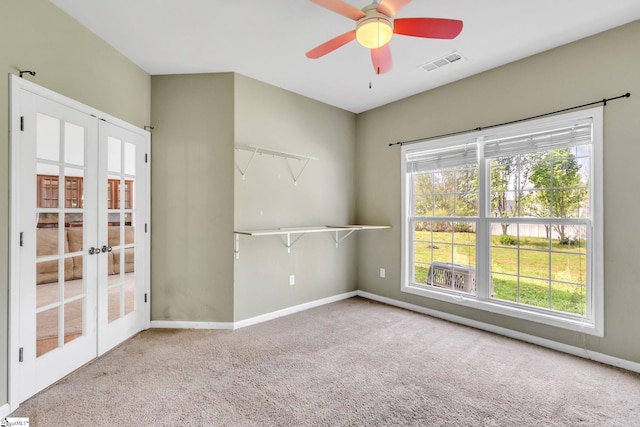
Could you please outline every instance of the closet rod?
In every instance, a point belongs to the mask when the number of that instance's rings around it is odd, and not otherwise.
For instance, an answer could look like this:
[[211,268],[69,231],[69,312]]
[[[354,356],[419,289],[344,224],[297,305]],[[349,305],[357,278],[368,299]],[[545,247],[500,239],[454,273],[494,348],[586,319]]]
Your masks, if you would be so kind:
[[448,137],[492,128],[531,120],[569,111],[586,107],[602,103],[606,107],[607,102],[623,98],[628,98],[632,95],[628,92],[623,95],[610,98],[607,98],[581,105],[567,108],[547,113],[516,120],[472,129],[434,136],[406,141],[401,141],[393,143],[389,143],[389,147],[400,145],[411,144],[439,138]]

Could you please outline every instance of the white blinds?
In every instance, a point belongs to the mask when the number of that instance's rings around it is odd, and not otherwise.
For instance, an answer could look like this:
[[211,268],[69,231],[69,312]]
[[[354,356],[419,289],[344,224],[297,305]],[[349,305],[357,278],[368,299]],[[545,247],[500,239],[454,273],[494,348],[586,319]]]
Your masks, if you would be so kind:
[[420,151],[407,153],[406,158],[406,173],[421,172],[477,163],[477,144],[474,142],[452,146],[445,148]]
[[473,139],[459,140],[449,146],[437,146],[433,148],[425,147],[421,149],[410,149],[405,153],[406,173],[417,173],[478,163],[478,144],[483,140],[483,158],[487,159],[499,157],[506,157],[521,154],[592,144],[593,140],[593,125],[591,117],[576,121],[557,123],[551,127],[538,128],[525,133],[519,133],[488,134],[480,135]]
[[544,151],[592,143],[592,122],[589,120],[586,122],[558,128],[514,136],[490,139],[490,137],[485,139],[484,152],[485,158],[493,158],[527,153]]

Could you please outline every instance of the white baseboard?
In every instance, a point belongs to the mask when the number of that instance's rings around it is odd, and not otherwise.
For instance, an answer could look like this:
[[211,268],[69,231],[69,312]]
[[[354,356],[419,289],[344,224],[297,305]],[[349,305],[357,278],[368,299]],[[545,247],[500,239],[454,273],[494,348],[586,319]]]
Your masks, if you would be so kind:
[[477,321],[435,310],[393,299],[362,291],[357,291],[358,296],[427,315],[438,318],[505,336],[573,355],[635,372],[640,373],[640,363],[618,358],[586,349],[565,344],[501,327],[486,323]]
[[590,350],[586,350],[589,359],[605,364],[617,367],[638,373],[640,373],[640,363],[618,358],[601,353],[592,351]]
[[234,322],[234,329],[240,328],[260,323],[280,317],[292,314],[312,308],[335,302],[357,296],[357,291],[354,291],[333,296],[310,302],[294,306],[284,309],[251,318],[236,322]]
[[10,405],[8,403],[1,406],[0,407],[0,419],[2,419],[7,416],[12,412],[11,409]]
[[150,321],[150,328],[186,329],[215,329],[232,330],[260,323],[316,307],[346,299],[356,296],[357,292],[353,291],[294,306],[236,322],[202,322],[180,321]]
[[229,330],[234,329],[232,322],[203,322],[181,321],[150,321],[150,328],[180,329],[214,329]]

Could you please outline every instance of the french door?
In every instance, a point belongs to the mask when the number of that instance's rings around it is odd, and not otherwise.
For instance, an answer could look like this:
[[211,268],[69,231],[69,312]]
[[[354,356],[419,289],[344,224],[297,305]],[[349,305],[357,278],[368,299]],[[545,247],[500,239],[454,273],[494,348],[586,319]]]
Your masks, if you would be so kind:
[[102,354],[132,335],[147,327],[149,322],[148,297],[148,232],[148,194],[147,169],[145,159],[147,140],[144,136],[100,120],[99,124],[98,165],[98,232],[93,259],[98,261],[98,355]]
[[149,322],[148,192],[148,134],[129,125],[121,126],[96,118],[95,112],[82,110],[86,107],[37,86],[15,79],[12,83],[12,235],[18,241],[12,243],[10,352],[17,352],[17,360],[11,367],[10,391],[18,396],[9,397],[13,404],[19,403],[148,326]]

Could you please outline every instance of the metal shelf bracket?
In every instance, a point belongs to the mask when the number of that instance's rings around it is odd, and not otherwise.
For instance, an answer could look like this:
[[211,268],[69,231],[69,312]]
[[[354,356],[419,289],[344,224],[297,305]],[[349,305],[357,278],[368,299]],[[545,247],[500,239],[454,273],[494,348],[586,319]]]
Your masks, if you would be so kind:
[[[269,155],[286,159],[295,186],[299,179],[311,160],[318,160],[317,158],[310,156],[295,154],[287,152],[255,145],[235,144],[235,150],[241,150],[250,152],[251,154],[245,166],[241,167],[236,159],[236,167],[241,174],[244,181],[246,174],[254,159],[256,154]],[[291,165],[290,160],[295,160],[302,161],[303,165],[297,173],[295,173]]]

